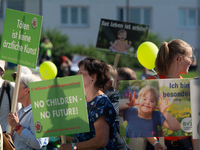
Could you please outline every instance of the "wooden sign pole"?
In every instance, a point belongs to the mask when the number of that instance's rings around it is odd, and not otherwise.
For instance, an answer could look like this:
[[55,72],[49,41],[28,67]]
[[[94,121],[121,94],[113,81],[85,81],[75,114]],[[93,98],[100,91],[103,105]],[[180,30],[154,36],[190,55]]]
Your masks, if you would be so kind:
[[62,144],[66,143],[66,136],[65,135],[61,135],[61,142]]
[[165,144],[164,137],[159,137],[159,142],[164,148],[165,146]]
[[[20,83],[21,69],[21,65],[18,65],[17,68],[17,72],[16,76],[15,85],[13,96],[12,102],[11,113],[15,113],[17,104],[18,94],[19,87]],[[11,134],[12,133],[12,129],[10,125],[7,132]]]
[[114,65],[115,68],[117,69],[119,59],[120,55],[121,54],[117,54],[115,58]]

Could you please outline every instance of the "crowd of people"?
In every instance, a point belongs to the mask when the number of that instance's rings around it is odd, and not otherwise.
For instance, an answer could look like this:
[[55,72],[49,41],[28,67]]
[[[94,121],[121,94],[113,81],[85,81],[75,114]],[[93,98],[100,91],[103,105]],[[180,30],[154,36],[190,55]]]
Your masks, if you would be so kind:
[[[159,124],[160,125],[164,125],[165,127],[175,131],[180,129],[180,124],[166,111],[167,105],[163,103],[162,108],[159,108],[160,112],[154,112],[154,108],[156,107],[159,97],[162,101],[162,97],[158,96],[154,88],[150,87],[145,87],[139,94],[139,103],[143,103],[144,96],[149,102],[149,105],[153,105],[150,115],[141,109],[132,108],[135,104],[135,93],[129,95],[129,102],[124,106],[121,105],[119,101],[119,81],[124,80],[138,80],[134,70],[126,67],[116,68],[113,66],[95,58],[87,57],[78,63],[79,70],[78,70],[77,75],[82,75],[84,83],[84,88],[86,100],[90,132],[84,133],[78,133],[71,136],[66,136],[66,143],[61,144],[59,138],[55,141],[56,145],[49,141],[50,137],[36,138],[33,119],[29,89],[29,82],[41,81],[40,77],[32,73],[30,69],[23,66],[20,78],[20,83],[17,101],[18,101],[17,110],[15,113],[10,113],[9,96],[12,100],[14,86],[15,82],[9,82],[10,88],[10,96],[3,90],[5,81],[1,78],[5,72],[5,62],[0,60],[0,85],[1,91],[0,100],[0,122],[3,132],[7,133],[7,127],[11,126],[13,130],[11,134],[16,150],[31,150],[35,149],[44,150],[57,150],[80,149],[92,150],[96,149],[103,150],[124,150],[141,149],[152,150],[150,149],[161,150],[167,149],[174,150],[194,150],[198,149],[197,145],[197,141],[188,136],[180,137],[165,137],[165,146],[161,145],[158,137],[148,137],[130,138],[128,143],[126,143],[126,139],[120,137],[120,125],[121,120],[132,120],[129,123],[129,131],[127,131],[127,137],[131,137],[136,131],[132,130],[135,122],[141,122],[145,119],[157,119]],[[176,39],[169,42],[163,42],[159,49],[155,64],[157,73],[154,75],[142,76],[142,80],[146,76],[146,80],[155,79],[169,79],[174,78],[181,79],[181,74],[187,74],[190,66],[194,60],[192,47],[187,43],[179,39]],[[131,119],[126,117],[127,113],[135,114],[137,119]],[[154,101],[149,100],[149,92],[154,92]],[[15,81],[16,71],[11,75]],[[151,135],[147,131],[146,135]],[[62,59],[66,62],[67,58]],[[3,92],[5,94],[1,96]]]
[[[50,40],[47,36],[44,36],[41,41],[40,44],[39,48],[40,50],[39,49],[38,65],[41,65],[43,62],[48,61],[52,61],[52,55],[53,45]],[[72,64],[71,60],[66,56],[62,55],[61,57],[60,55],[59,61],[57,65],[58,72],[57,77],[62,77],[69,76],[70,74],[70,67]]]

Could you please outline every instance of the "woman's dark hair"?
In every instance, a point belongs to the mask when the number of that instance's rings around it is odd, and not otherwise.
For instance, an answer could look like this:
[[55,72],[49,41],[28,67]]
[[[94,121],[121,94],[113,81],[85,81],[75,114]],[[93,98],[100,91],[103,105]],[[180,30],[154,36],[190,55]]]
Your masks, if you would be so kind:
[[105,85],[109,80],[108,66],[107,65],[104,61],[95,59],[90,57],[89,57],[87,58],[86,58],[78,63],[78,67],[80,68],[82,66],[87,70],[90,76],[96,74],[97,74],[97,79],[94,85],[99,88],[104,88]]

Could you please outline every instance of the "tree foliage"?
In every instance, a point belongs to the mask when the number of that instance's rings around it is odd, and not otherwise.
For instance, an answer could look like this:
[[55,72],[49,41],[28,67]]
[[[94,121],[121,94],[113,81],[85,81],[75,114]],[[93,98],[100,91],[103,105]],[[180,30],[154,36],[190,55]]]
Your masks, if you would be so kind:
[[57,65],[57,63],[59,60],[60,56],[65,55],[67,55],[67,51],[69,50],[71,46],[69,42],[69,38],[66,34],[62,34],[61,31],[56,28],[53,29],[48,29],[43,31],[41,35],[41,39],[46,36],[47,37],[48,37],[53,45],[52,53],[52,57],[53,63],[54,61]]
[[[54,63],[57,63],[61,55],[65,55],[69,57],[70,58],[72,58],[73,54],[75,54],[93,57],[97,59],[103,60],[107,63],[115,65],[114,64],[116,54],[112,53],[108,53],[96,50],[95,47],[96,46],[91,45],[88,47],[83,46],[85,45],[80,45],[80,44],[73,46],[69,43],[69,38],[66,34],[62,34],[58,29],[54,28],[55,29],[49,29],[45,31],[42,32],[42,34],[41,38],[44,36],[48,36],[54,47],[52,51],[52,55]],[[126,55],[120,54],[119,62],[118,63],[118,67],[123,67],[125,66],[133,69],[138,68],[142,68],[143,66],[139,63],[138,59],[134,56],[131,57]],[[159,48],[162,42],[161,38],[159,34],[155,34],[151,32],[148,35],[147,41],[153,42],[153,43],[157,45]],[[169,37],[168,41],[170,39]]]
[[[49,38],[53,45],[52,54],[52,58],[53,62],[57,65],[59,62],[59,60],[60,56],[64,55],[70,58],[75,54],[93,57],[100,60],[104,60],[107,63],[114,65],[115,57],[116,59],[116,54],[112,53],[108,53],[96,50],[94,45],[89,45],[91,46],[87,47],[83,45],[77,44],[79,45],[72,46],[69,41],[70,37],[69,38],[66,34],[62,34],[61,30],[57,29],[59,28],[55,28],[53,29],[49,29],[42,31],[41,35],[41,39],[45,36],[47,36]],[[118,63],[118,67],[123,67],[125,66],[134,69],[138,68],[142,68],[143,66],[139,63],[138,59],[134,56],[131,57],[123,54],[120,54],[119,62]],[[160,47],[161,43],[163,42],[159,34],[155,34],[149,31],[147,41],[153,42],[153,43],[157,45],[157,47]],[[168,39],[164,41],[168,41],[173,38],[168,38]],[[0,35],[0,39],[2,38]],[[1,43],[1,39],[0,41]]]

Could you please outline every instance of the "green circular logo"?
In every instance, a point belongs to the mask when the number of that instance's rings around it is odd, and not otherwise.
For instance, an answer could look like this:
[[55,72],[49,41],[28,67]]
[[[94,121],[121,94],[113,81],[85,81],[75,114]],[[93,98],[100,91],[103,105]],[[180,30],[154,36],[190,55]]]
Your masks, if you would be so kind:
[[37,27],[37,24],[38,22],[36,17],[35,16],[32,20],[32,27],[35,28]]
[[38,134],[39,133],[42,131],[42,126],[41,122],[37,121],[35,123],[35,130]]

